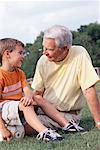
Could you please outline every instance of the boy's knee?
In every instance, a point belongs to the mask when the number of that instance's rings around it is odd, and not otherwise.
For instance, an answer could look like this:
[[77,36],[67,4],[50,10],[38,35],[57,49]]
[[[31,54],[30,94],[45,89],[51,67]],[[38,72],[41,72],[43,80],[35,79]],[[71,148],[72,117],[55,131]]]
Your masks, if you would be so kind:
[[22,111],[23,111],[25,107],[20,101],[18,108],[19,106],[19,110]]
[[34,107],[32,106],[24,106],[22,102],[20,102],[19,105],[19,110],[22,111],[28,110],[30,108],[34,109]]

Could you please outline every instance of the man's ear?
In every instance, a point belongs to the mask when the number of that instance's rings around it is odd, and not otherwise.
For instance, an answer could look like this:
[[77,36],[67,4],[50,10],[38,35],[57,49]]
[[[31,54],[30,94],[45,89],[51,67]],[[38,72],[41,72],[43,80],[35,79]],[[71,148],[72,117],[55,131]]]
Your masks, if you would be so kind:
[[9,56],[10,52],[11,51],[6,50],[3,54],[5,56],[8,58],[9,58],[10,54]]

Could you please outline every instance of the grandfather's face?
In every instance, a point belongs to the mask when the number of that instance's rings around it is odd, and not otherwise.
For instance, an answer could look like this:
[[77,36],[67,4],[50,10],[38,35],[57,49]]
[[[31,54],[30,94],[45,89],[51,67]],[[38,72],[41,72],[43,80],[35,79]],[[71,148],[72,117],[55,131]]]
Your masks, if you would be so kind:
[[61,61],[63,53],[63,49],[59,48],[57,48],[55,43],[55,39],[45,38],[43,41],[43,54],[47,56],[50,62],[51,61],[55,61],[53,62]]

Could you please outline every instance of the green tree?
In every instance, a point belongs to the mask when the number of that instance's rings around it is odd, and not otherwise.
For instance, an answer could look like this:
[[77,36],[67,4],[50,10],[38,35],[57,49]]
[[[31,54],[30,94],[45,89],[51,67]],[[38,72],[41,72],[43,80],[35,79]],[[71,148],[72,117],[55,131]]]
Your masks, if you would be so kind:
[[96,23],[91,23],[88,25],[83,25],[79,27],[81,28],[77,29],[77,32],[73,31],[73,38],[74,38],[73,42],[74,44],[78,44],[84,46],[86,48],[90,55],[92,59],[93,63],[94,66],[99,67],[100,65],[100,23],[99,25],[96,21]]
[[33,44],[29,43],[27,43],[25,48],[26,50],[26,55],[25,60],[23,64],[22,68],[26,74],[27,78],[33,77],[35,71],[36,65],[38,60],[42,54],[42,44],[43,36],[43,32],[40,33],[40,34],[36,39]]

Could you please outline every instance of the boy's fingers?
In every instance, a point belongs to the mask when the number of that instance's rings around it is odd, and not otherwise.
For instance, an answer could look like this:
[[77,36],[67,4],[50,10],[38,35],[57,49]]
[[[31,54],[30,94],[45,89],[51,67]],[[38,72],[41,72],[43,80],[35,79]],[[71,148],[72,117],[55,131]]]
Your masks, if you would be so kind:
[[21,98],[20,100],[22,103],[23,99],[23,98]]
[[31,98],[28,102],[28,105],[30,105],[32,101],[32,100]]
[[21,99],[21,101],[24,101],[25,100],[23,96]]

